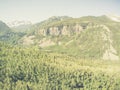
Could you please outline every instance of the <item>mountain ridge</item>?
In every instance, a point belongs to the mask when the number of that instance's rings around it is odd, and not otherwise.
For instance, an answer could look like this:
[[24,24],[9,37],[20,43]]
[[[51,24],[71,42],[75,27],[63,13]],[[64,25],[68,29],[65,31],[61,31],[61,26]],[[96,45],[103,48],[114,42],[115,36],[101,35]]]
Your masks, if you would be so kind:
[[[104,15],[96,17],[97,16],[88,16],[77,18],[73,18],[65,16],[55,16],[51,17],[44,21],[35,24],[30,27],[29,30],[24,32],[25,34],[20,36],[18,40],[17,38],[17,44],[23,45],[24,46],[28,46],[33,45],[37,46],[46,51],[46,50],[55,52],[60,53],[67,53],[65,54],[76,56],[80,58],[87,59],[95,59],[114,60],[119,60],[120,58],[120,49],[119,45],[120,43],[119,38],[120,32],[119,27],[120,29],[120,23],[112,20],[105,15]],[[19,33],[18,31],[17,34]]]
[[[47,23],[47,25],[45,20],[45,25],[43,22],[42,25],[39,23],[34,26],[36,26],[31,34],[29,34],[23,39],[22,40],[23,43],[28,42],[26,43],[27,45],[31,44],[40,46],[43,49],[47,48],[46,49],[64,53],[68,53],[71,55],[76,55],[81,58],[88,58],[95,59],[97,58],[107,60],[119,60],[120,53],[119,52],[120,49],[117,45],[117,51],[114,45],[114,41],[116,41],[114,38],[114,34],[116,34],[115,30],[116,30],[114,25],[119,25],[116,27],[120,27],[120,23],[114,21],[108,18],[108,17],[104,15],[102,16],[96,17],[92,16],[88,16],[79,18],[71,18],[63,20],[54,20],[49,22],[49,18]],[[109,29],[112,27],[114,29]],[[64,51],[64,49],[66,50],[68,51]],[[119,37],[118,34],[117,37]],[[58,49],[59,47],[60,49],[60,50]],[[119,30],[118,33],[120,32]],[[112,39],[112,43],[111,41]],[[95,46],[97,47],[94,47]]]

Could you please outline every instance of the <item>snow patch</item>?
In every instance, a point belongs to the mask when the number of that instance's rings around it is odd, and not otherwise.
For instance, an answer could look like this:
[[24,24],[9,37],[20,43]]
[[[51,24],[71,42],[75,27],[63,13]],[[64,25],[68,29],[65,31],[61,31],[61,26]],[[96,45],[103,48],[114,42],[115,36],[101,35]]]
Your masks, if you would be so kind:
[[111,14],[112,15],[106,15],[107,17],[114,21],[119,22],[120,22],[120,16]]
[[29,25],[33,24],[29,21],[19,21],[15,20],[17,21],[8,22],[7,25],[10,27],[15,27],[23,25]]

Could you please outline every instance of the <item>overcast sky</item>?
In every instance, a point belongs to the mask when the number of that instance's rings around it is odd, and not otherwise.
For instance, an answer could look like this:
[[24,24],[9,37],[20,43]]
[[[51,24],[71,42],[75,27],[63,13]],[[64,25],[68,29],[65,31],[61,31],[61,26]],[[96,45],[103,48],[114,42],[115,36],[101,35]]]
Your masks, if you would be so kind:
[[115,14],[120,15],[120,0],[0,0],[0,20],[4,21],[5,22],[10,22],[16,20],[27,20],[33,22],[39,22],[52,16],[64,16],[78,17],[92,15],[96,16],[100,15],[109,14]]

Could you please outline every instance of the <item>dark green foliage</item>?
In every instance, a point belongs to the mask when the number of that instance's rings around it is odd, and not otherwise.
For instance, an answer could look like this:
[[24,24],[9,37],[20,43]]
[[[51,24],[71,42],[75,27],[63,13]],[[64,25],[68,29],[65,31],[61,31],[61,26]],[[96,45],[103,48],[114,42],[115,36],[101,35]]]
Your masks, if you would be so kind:
[[10,32],[10,29],[6,24],[1,21],[0,22],[0,36]]
[[17,32],[12,32],[12,31],[6,24],[1,21],[0,22],[0,41],[2,41],[12,44],[18,44],[18,40],[26,34],[24,33],[19,33],[21,32],[15,33]]
[[26,34],[22,33],[18,32],[20,33],[10,32],[8,34],[8,32],[5,34],[0,36],[0,41],[2,41],[12,44],[18,44],[18,40]]

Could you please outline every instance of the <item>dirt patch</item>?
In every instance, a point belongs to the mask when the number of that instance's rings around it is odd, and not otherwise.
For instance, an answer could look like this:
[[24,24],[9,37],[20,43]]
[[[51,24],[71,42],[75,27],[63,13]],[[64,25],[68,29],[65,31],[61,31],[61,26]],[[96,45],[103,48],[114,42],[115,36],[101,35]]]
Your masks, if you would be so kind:
[[119,56],[118,58],[117,53],[115,49],[111,46],[110,45],[110,49],[107,49],[103,55],[103,59],[106,60],[119,60]]
[[32,40],[36,37],[34,36],[27,36],[29,37],[25,36],[23,38],[23,45],[29,45],[34,44],[34,40]]
[[44,47],[52,46],[56,44],[56,43],[52,41],[49,39],[48,40],[45,38],[44,37],[41,41],[40,39],[39,46],[43,48]]

